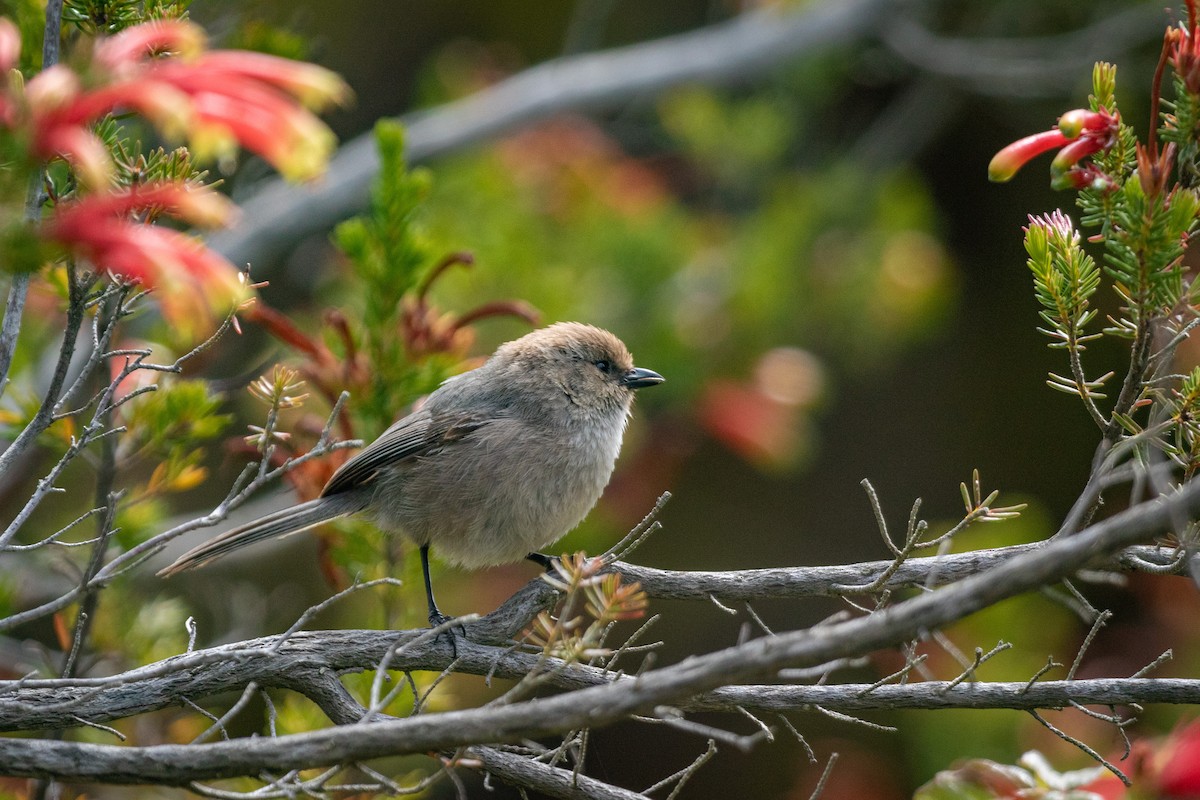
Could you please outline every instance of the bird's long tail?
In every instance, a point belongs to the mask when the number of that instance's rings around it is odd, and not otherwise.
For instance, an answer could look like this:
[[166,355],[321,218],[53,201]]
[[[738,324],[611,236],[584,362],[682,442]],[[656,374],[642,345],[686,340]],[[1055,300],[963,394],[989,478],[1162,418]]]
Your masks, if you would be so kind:
[[169,566],[159,571],[158,575],[167,576],[203,565],[232,551],[257,542],[298,532],[327,521],[362,510],[368,505],[369,497],[366,493],[347,492],[320,498],[270,514],[221,534],[185,553]]

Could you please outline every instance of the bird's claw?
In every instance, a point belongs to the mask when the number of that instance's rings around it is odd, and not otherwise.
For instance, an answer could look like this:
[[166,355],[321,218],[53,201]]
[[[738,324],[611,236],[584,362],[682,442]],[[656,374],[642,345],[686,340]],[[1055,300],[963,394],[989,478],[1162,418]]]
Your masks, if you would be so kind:
[[431,629],[444,628],[437,635],[438,641],[447,636],[451,648],[453,660],[458,658],[457,645],[457,639],[461,636],[465,641],[467,638],[465,628],[460,624],[452,624],[456,618],[444,614],[435,609],[430,611],[428,617]]

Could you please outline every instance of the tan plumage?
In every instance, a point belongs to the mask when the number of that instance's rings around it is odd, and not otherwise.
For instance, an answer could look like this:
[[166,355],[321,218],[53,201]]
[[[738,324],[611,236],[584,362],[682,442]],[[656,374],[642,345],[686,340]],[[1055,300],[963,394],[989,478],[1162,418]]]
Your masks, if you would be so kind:
[[[553,542],[578,524],[594,505],[611,475],[636,389],[660,383],[661,375],[635,367],[627,349],[612,333],[580,323],[558,323],[501,346],[483,366],[445,381],[419,410],[402,418],[333,474],[319,498],[228,531],[184,554],[160,574],[169,575],[204,564],[230,551],[267,538],[286,535],[347,514],[364,512],[386,531],[405,536],[420,546],[425,559],[430,546],[447,561],[473,568],[519,560]],[[441,618],[429,594],[431,618]]]

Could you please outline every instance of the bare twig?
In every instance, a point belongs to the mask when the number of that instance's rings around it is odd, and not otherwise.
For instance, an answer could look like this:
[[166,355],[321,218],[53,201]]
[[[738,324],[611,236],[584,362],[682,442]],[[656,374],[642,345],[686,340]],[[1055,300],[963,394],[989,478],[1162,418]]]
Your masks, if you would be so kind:
[[809,799],[810,800],[817,800],[823,792],[826,785],[838,758],[838,753],[834,752],[830,756],[824,769]]
[[642,795],[648,795],[673,783],[676,784],[666,800],[672,800],[677,797],[688,780],[717,752],[716,741],[710,738],[706,750],[686,767],[666,777],[642,791]]
[[[633,693],[619,681],[524,703],[331,729],[274,738],[186,747],[165,746],[115,749],[107,746],[0,738],[0,772],[7,774],[50,774],[65,778],[113,781],[150,781],[181,786],[194,780],[325,765],[381,755],[451,748],[477,741],[509,741],[582,727],[593,727],[647,712],[755,675],[770,675],[785,666],[806,667],[910,640],[922,631],[939,627],[1013,595],[1064,577],[1091,561],[1168,528],[1176,512],[1195,513],[1200,509],[1200,484],[1188,484],[1171,496],[1119,513],[1074,536],[1056,539],[987,571],[933,593],[919,595],[870,616],[824,626],[818,638],[803,630],[760,639],[638,675]],[[911,691],[912,685],[882,687],[862,699],[878,699],[890,689]],[[1036,684],[1022,695],[1024,699],[1051,684]],[[780,687],[795,691],[814,687]]]
[[1073,745],[1088,755],[1115,775],[1128,787],[1132,785],[1131,781],[1122,771],[1105,759],[1096,751],[1081,741],[1069,735],[1049,722],[1034,710],[1029,710],[1028,713],[1041,724],[1057,736]]

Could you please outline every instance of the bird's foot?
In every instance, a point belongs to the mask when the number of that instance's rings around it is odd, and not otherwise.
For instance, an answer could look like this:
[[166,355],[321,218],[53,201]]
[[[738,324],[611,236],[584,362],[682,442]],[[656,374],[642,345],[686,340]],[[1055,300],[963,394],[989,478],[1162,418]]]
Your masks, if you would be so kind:
[[467,639],[465,628],[460,624],[453,624],[455,618],[444,614],[435,608],[429,611],[428,618],[431,629],[443,628],[437,635],[438,640],[446,639],[450,645],[453,659],[458,659],[457,641],[459,637]]

